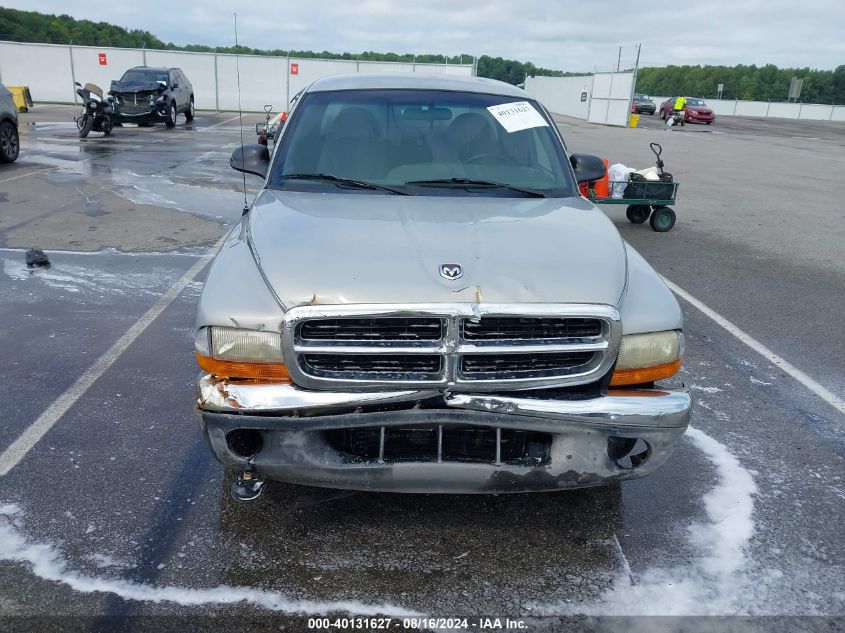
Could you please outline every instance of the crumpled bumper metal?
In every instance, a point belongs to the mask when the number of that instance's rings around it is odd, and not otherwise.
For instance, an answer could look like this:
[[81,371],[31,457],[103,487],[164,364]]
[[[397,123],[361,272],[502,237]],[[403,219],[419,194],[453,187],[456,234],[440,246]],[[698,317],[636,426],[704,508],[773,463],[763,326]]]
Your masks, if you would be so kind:
[[[523,492],[594,486],[648,475],[666,462],[686,430],[691,413],[691,398],[685,389],[611,390],[608,395],[589,399],[539,399],[540,390],[520,397],[485,394],[456,394],[433,391],[388,391],[376,393],[308,391],[291,385],[231,382],[204,375],[198,382],[198,410],[208,442],[218,459],[229,468],[244,469],[250,460],[233,452],[226,435],[239,428],[260,431],[264,446],[251,460],[256,471],[266,478],[308,485],[376,491],[467,493]],[[483,427],[547,433],[553,436],[549,458],[540,465],[438,461],[386,462],[354,460],[329,444],[325,432],[337,428],[444,426],[448,425]],[[622,439],[641,440],[648,449],[647,457],[632,466],[617,459],[610,447]]]

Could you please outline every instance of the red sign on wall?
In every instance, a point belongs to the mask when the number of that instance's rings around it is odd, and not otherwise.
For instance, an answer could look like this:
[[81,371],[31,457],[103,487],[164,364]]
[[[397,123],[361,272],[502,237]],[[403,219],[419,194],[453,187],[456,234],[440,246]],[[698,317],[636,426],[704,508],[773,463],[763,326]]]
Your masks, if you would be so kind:
[[98,53],[98,55],[99,65],[103,65],[103,66],[107,65],[107,57],[106,53]]
[[290,66],[290,74],[293,75],[298,75],[299,73],[299,67],[298,63],[291,63]]

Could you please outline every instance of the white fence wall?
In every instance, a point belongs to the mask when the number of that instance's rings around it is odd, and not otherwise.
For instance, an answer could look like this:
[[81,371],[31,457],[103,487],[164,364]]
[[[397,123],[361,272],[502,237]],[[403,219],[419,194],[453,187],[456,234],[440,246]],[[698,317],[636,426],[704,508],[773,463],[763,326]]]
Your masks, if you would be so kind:
[[779,118],[788,118],[797,119],[799,116],[802,104],[794,103],[772,103],[769,109],[768,116]]
[[[562,115],[586,120],[589,112],[589,101],[593,86],[593,76],[565,77],[541,77],[527,77],[525,81],[525,89],[531,96],[539,101],[551,112]],[[582,102],[581,95],[586,92],[586,99]]]
[[[39,44],[0,42],[0,81],[7,85],[28,85],[34,101],[72,103],[77,99],[72,81],[95,83],[105,89],[128,68],[140,65],[178,67],[185,71],[194,88],[197,108],[230,110],[237,109],[237,65],[235,55],[224,54]],[[423,64],[287,58],[283,57],[244,55],[239,57],[242,108],[248,111],[262,111],[264,104],[273,104],[275,112],[285,108],[290,97],[316,79],[337,74],[361,72],[418,72],[455,74],[469,76],[473,74],[473,65]],[[106,55],[107,65],[101,65],[98,58],[102,52]]]
[[596,73],[594,77],[592,98],[590,102],[588,121],[595,123],[627,127],[631,110],[631,101],[635,79],[633,73]]
[[[743,116],[763,118],[779,118],[845,122],[845,105],[835,105],[777,102],[770,102],[739,100],[729,100],[705,99],[706,104],[714,111],[717,116]],[[649,95],[659,109],[661,103],[670,97]]]
[[34,99],[46,101],[73,101],[73,90],[71,56],[71,49],[66,46],[48,46],[26,45],[4,42],[0,42],[0,81],[6,85],[28,85]]
[[744,101],[740,101],[735,103],[735,110],[732,116],[765,117],[769,104],[766,102]]
[[[591,76],[567,77],[527,77],[524,89],[553,113],[583,119],[595,123],[622,126],[628,125],[634,78],[633,73],[598,73]],[[587,93],[586,101],[581,101],[582,93]]]

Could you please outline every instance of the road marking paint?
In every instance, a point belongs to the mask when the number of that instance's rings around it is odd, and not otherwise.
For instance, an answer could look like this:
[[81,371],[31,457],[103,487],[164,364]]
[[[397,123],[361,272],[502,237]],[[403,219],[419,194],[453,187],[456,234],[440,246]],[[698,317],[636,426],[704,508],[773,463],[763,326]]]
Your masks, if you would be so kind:
[[165,137],[146,143],[139,145],[139,147],[155,144],[190,134],[204,130],[215,128],[235,120],[239,118],[240,115],[238,115],[210,126],[204,127],[199,127],[195,130],[187,130],[177,134]]
[[211,259],[225,240],[225,235],[182,275],[141,318],[137,321],[66,390],[0,455],[0,477],[7,475],[60,419],[114,363],[123,353],[186,287]]
[[0,184],[24,178],[40,173],[58,168],[53,166],[36,169],[26,173],[13,176],[0,180]]
[[731,334],[741,342],[762,356],[809,389],[841,413],[845,415],[845,401],[787,361],[766,347],[743,330],[713,310],[681,288],[663,276],[664,281],[671,290]]

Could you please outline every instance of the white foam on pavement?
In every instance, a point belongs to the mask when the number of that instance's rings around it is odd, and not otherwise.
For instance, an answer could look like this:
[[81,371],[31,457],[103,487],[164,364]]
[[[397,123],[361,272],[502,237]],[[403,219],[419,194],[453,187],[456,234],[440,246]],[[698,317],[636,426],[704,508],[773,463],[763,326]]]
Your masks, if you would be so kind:
[[385,604],[368,604],[355,601],[339,601],[329,602],[306,600],[294,600],[281,593],[246,587],[227,586],[223,585],[205,589],[174,586],[159,586],[103,576],[89,575],[73,570],[58,547],[46,542],[38,542],[27,539],[21,528],[23,514],[16,504],[0,504],[0,560],[19,563],[30,567],[33,574],[41,579],[62,584],[80,593],[104,593],[116,595],[126,600],[177,604],[183,606],[193,606],[249,603],[269,610],[295,614],[348,613],[354,615],[379,615],[395,617],[420,615],[407,609]]
[[[595,603],[583,604],[568,603],[528,605],[533,615],[722,615],[746,613],[744,605],[753,604],[753,588],[746,575],[746,549],[755,531],[753,516],[756,487],[752,476],[726,446],[699,430],[689,427],[687,436],[714,466],[718,480],[702,499],[707,519],[687,526],[688,541],[693,552],[687,564],[669,568],[652,568],[640,573],[620,573],[610,588]],[[371,614],[399,617],[420,614],[397,606],[346,601],[328,602],[292,599],[278,592],[246,587],[221,586],[204,589],[155,585],[81,573],[72,569],[59,548],[53,544],[28,540],[23,533],[23,514],[16,504],[0,504],[0,560],[27,564],[38,578],[63,584],[78,592],[114,594],[124,599],[158,603],[167,602],[187,606],[246,603],[271,610],[299,614],[341,612],[358,615]]]
[[757,488],[752,476],[726,446],[698,429],[690,427],[686,435],[714,466],[718,477],[716,485],[703,496],[703,503],[708,520],[688,525],[687,530],[689,543],[694,552],[686,565],[669,568],[652,568],[640,573],[620,573],[609,590],[595,603],[587,604],[562,603],[550,605],[531,605],[532,612],[539,615],[566,615],[575,614],[598,615],[729,615],[747,612],[743,604],[750,604],[752,587],[745,573],[745,551],[755,531],[753,518],[754,498]]

